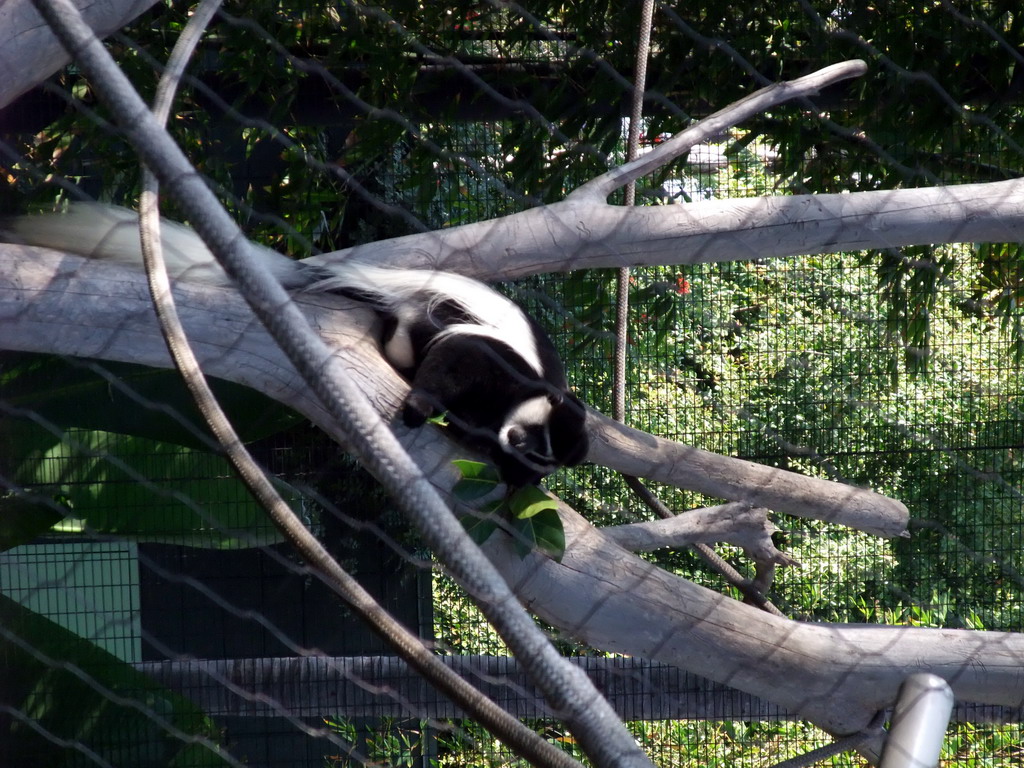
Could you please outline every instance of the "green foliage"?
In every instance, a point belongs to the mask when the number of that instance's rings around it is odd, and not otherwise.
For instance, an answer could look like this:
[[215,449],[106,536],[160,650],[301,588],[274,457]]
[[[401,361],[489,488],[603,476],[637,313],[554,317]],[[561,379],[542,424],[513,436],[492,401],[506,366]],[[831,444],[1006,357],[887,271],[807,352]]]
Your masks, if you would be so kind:
[[[657,765],[680,766],[698,765],[713,768],[770,768],[783,760],[801,756],[811,749],[828,745],[833,740],[829,734],[804,722],[772,721],[757,722],[723,720],[703,721],[632,722],[627,724],[641,748]],[[1015,768],[1023,753],[1021,749],[1022,729],[1020,725],[982,726],[969,723],[956,723],[949,726],[943,752],[943,764],[969,768]],[[472,722],[460,722],[454,731],[438,735],[438,756],[432,764],[439,766],[492,765],[514,760],[504,747]],[[577,759],[587,760],[570,735],[553,724],[537,722],[532,724],[533,729]],[[867,768],[867,760],[854,753],[843,753],[817,763],[832,768]]]
[[[0,359],[0,397],[8,413],[0,422],[0,471],[13,485],[0,499],[0,550],[27,543],[51,528],[64,534],[115,535],[140,540],[219,548],[261,546],[282,540],[225,459],[210,452],[211,443],[193,402],[176,373],[125,364],[94,364],[87,361],[5,353]],[[276,433],[298,421],[294,413],[245,387],[214,381],[213,388],[247,440]],[[301,502],[298,492],[279,481],[279,491],[296,506]]]
[[[525,557],[533,551],[540,551],[559,562],[565,550],[564,530],[558,512],[558,502],[538,486],[523,486],[508,493],[502,498],[487,503],[478,511],[467,512],[461,518],[463,525],[477,543],[482,545],[499,527],[510,534],[519,557]],[[455,498],[463,502],[477,501],[491,495],[501,483],[500,476],[492,466],[476,461],[458,460],[454,462],[462,477],[452,490]]]
[[[800,614],[827,620],[851,620],[850,606],[861,594],[899,612],[902,606],[931,606],[932,590],[949,595],[947,625],[965,626],[975,615],[989,627],[1014,628],[1022,626],[1017,593],[1023,561],[1020,548],[1006,538],[1019,528],[1019,505],[998,488],[1017,483],[1023,470],[1018,452],[1022,390],[1020,374],[990,334],[988,317],[965,318],[960,309],[965,293],[946,285],[931,304],[929,321],[933,340],[927,373],[913,373],[892,361],[901,359],[904,341],[890,333],[885,298],[877,287],[872,269],[850,255],[687,269],[688,294],[671,296],[632,349],[636,380],[630,391],[631,422],[645,430],[706,448],[805,473],[865,485],[905,501],[913,512],[913,539],[885,542],[792,518],[779,518],[781,542],[806,568],[781,572],[776,597]],[[582,510],[594,521],[623,522],[618,507],[630,504],[605,478],[580,478],[571,487],[582,490]],[[672,554],[655,558],[689,577],[706,580],[689,557]],[[972,280],[971,264],[958,249],[939,254],[964,282]],[[676,492],[666,495],[671,507],[683,509],[714,501]],[[672,285],[655,274],[637,273],[638,293],[653,281]],[[645,341],[657,351],[648,359]],[[641,317],[650,305],[637,303]]]
[[453,489],[453,493],[456,499],[465,502],[475,501],[491,494],[500,483],[500,476],[496,468],[491,465],[482,462],[467,460],[454,460],[453,464],[460,473],[460,479]]
[[979,244],[975,246],[978,265],[971,296],[964,303],[965,311],[985,319],[992,323],[998,323],[1009,342],[1011,355],[1017,363],[1024,362],[1024,250],[1019,243]]
[[[437,736],[437,757],[431,760],[431,767],[436,768],[459,768],[463,766],[506,765],[525,768],[526,762],[516,758],[484,728],[472,721],[461,721],[448,732],[439,732]],[[581,749],[576,745],[572,736],[558,727],[544,723],[531,723],[530,725],[537,733],[575,758],[586,763],[586,758]]]
[[[636,738],[655,763],[684,766],[699,765],[711,768],[771,768],[784,760],[801,756],[809,750],[827,745],[832,739],[828,734],[806,723],[777,721],[752,722],[731,720],[718,721],[683,721],[659,723],[631,723]],[[845,753],[814,764],[834,768],[867,768],[867,762],[855,754]]]
[[919,246],[905,248],[898,252],[882,252],[878,268],[879,291],[887,302],[887,328],[890,334],[900,337],[905,354],[906,367],[912,374],[928,371],[928,362],[932,353],[933,317],[939,297],[940,286],[948,283],[949,275],[958,263],[948,249]]
[[[808,618],[1022,629],[1020,517],[1022,387],[1021,247],[981,244],[969,251],[941,248],[637,272],[632,290],[629,398],[632,424],[670,438],[805,473],[863,484],[907,501],[914,515],[912,540],[885,542],[802,520],[780,519],[780,542],[806,565],[779,575],[781,601]],[[256,238],[295,255],[488,218],[562,195],[621,155],[621,108],[632,69],[639,4],[531,4],[529,18],[504,6],[400,2],[383,9],[302,2],[247,5],[245,22],[220,21],[194,72],[207,86],[185,89],[171,130]],[[663,7],[657,15],[648,85],[648,135],[678,131],[691,113],[704,114],[769,81],[793,77],[842,58],[867,57],[871,74],[808,103],[785,105],[750,122],[723,140],[728,167],[710,171],[680,162],[664,170],[646,191],[647,200],[665,200],[658,186],[683,178],[682,197],[872,189],[1017,176],[1024,134],[1020,113],[1022,16],[1016,3],[785,5],[775,0],[746,8],[716,4]],[[130,203],[137,193],[136,160],[94,107],[88,84],[68,70],[57,84],[90,104],[85,114],[69,109],[18,147],[42,175],[61,174],[104,199]],[[590,404],[609,407],[613,276],[576,272],[550,287],[535,279],[517,287],[549,329],[566,332],[570,374]],[[768,765],[820,738],[800,724],[676,723],[670,736],[637,726],[644,746],[675,745],[666,761],[705,765]],[[128,31],[139,45],[113,44],[120,62],[147,93],[156,76],[149,56],[164,60],[186,10],[162,4]],[[631,495],[612,473],[587,467],[552,480],[597,524],[632,520]],[[962,725],[952,730],[948,758],[960,765],[1018,765],[1020,727],[978,732]],[[471,622],[469,602],[438,582],[438,633],[455,651],[503,652],[494,630]],[[520,527],[521,545],[542,539],[556,556],[564,548],[539,526],[554,510],[521,516],[523,507],[464,518],[478,542],[492,534],[499,521]],[[15,168],[0,196],[4,211],[49,205],[62,195]],[[464,501],[482,501],[495,487],[491,479],[467,469],[457,492]],[[6,540],[23,540],[49,520],[6,516],[13,499],[5,499]],[[717,588],[688,555],[653,555],[660,564]],[[77,401],[72,388],[46,415],[61,426]],[[662,489],[673,509],[710,502],[692,493]],[[77,403],[93,402],[102,388],[82,388]],[[227,106],[244,117],[222,119]]]
[[981,725],[970,723],[959,723],[950,727],[943,745],[942,762],[960,768],[1013,768],[1019,765],[1024,758],[1024,725],[1014,724],[997,726]]
[[229,764],[220,750],[218,729],[212,721],[185,699],[165,689],[114,656],[0,594],[0,704],[26,717],[5,717],[0,734],[8,764],[82,766],[99,764],[130,765],[140,768],[164,768],[171,765],[210,768]]
[[[19,462],[3,467],[3,474],[26,491],[0,498],[0,515],[26,510],[24,504],[32,502],[43,519],[50,521],[55,511],[64,512],[53,530],[66,534],[115,535],[135,540],[217,548],[262,546],[282,541],[280,533],[267,521],[266,514],[222,457],[169,443],[97,431],[76,431],[57,434],[32,422],[9,419],[0,423],[4,440],[18,447]],[[295,505],[301,500],[297,492],[278,481],[278,489]],[[25,543],[23,539],[8,544]]]
[[408,723],[398,721],[389,717],[381,718],[378,726],[360,728],[350,720],[328,717],[323,720],[329,728],[352,745],[350,753],[343,755],[331,755],[325,758],[325,767],[330,768],[353,768],[371,764],[387,766],[394,768],[413,768],[421,764],[420,759],[424,744],[423,734],[427,723],[418,723],[416,728],[410,728]]
[[433,625],[434,640],[442,652],[450,654],[482,654],[509,655],[510,651],[498,633],[454,580],[439,570],[434,570],[431,592],[434,606]]
[[[93,429],[135,435],[208,451],[215,444],[189,392],[177,371],[131,364],[105,361],[101,365],[88,360],[38,355],[0,352],[0,397],[9,407],[28,413],[56,428]],[[211,388],[244,442],[248,442],[276,434],[301,422],[294,411],[248,387],[215,378],[208,380]]]

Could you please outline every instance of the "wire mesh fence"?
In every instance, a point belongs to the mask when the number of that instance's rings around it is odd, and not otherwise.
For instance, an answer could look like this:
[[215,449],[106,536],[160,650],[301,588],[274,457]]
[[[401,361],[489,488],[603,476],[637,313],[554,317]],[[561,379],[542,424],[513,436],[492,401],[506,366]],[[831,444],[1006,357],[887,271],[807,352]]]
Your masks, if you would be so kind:
[[[617,220],[633,239],[585,240],[599,222],[588,210],[521,225],[511,243],[497,227],[476,239],[472,253],[443,239],[463,226],[553,207],[586,182],[623,163],[640,7],[277,3],[225,9],[214,19],[188,69],[170,126],[176,141],[250,238],[295,257],[361,254],[367,245],[437,231],[439,240],[397,240],[373,257],[406,266],[438,263],[502,283],[554,339],[573,389],[596,411],[611,413],[616,304],[614,266],[643,263],[629,277],[626,424],[661,439],[851,488],[844,509],[805,514],[772,508],[757,540],[727,532],[714,541],[733,578],[674,536],[620,557],[587,542],[591,525],[610,534],[652,517],[609,450],[650,462],[651,489],[674,514],[734,501],[701,482],[679,481],[678,466],[703,460],[650,441],[631,447],[609,427],[593,427],[591,462],[550,475],[544,485],[585,518],[543,511],[515,529],[531,546],[474,530],[552,644],[595,683],[642,752],[658,766],[773,766],[861,730],[893,704],[897,682],[920,667],[951,678],[957,698],[941,764],[1011,766],[1021,763],[1024,469],[1020,223],[1002,212],[1020,172],[1021,16],[1012,4],[763,4],[757,8],[656,8],[640,147],[653,154],[683,127],[757,89],[856,56],[868,61],[867,75],[723,127],[639,182],[637,218]],[[45,346],[29,341],[24,286],[37,284],[13,245],[3,245],[0,301],[0,762],[4,765],[510,765],[525,760],[407,665],[270,522],[216,448],[177,376],[55,323]],[[447,559],[437,557],[394,499],[304,412],[246,388],[223,381],[216,393],[290,506],[333,558],[445,664],[567,756],[589,764],[616,764],[591,749],[565,705],[552,699]],[[140,187],[137,155],[93,82],[74,63],[16,84],[11,62],[0,119],[1,210],[9,216],[53,210],[83,198],[136,208]],[[191,10],[159,3],[115,28],[104,45],[142,94],[149,96]],[[861,193],[936,188],[954,223],[902,234],[926,200],[889,215],[881,201],[862,241],[842,235]],[[198,338],[232,365],[254,321],[222,298]],[[849,524],[864,487],[907,505],[909,537]],[[998,218],[989,243],[958,235],[982,216],[956,193],[965,184]],[[790,475],[757,475],[739,501],[797,492]],[[854,767],[877,761],[882,737],[867,729],[861,752],[845,750],[822,764]],[[833,232],[785,259],[784,229]],[[415,433],[406,446],[450,489],[451,463],[418,451]],[[144,336],[141,310],[90,321]],[[785,200],[832,211],[832,218],[795,225]],[[564,573],[582,567],[586,545],[605,593]],[[765,619],[748,601],[760,590],[787,619]],[[186,203],[164,194],[162,215],[188,219]],[[877,625],[957,633],[872,635]],[[540,581],[544,563],[561,563],[563,580]],[[709,235],[696,247],[674,240],[684,229]],[[88,277],[90,267],[65,254],[62,269]],[[131,280],[109,273],[110,302]],[[678,231],[659,229],[658,214],[672,215]],[[741,463],[712,465],[740,478]],[[748,199],[754,208],[714,207]]]

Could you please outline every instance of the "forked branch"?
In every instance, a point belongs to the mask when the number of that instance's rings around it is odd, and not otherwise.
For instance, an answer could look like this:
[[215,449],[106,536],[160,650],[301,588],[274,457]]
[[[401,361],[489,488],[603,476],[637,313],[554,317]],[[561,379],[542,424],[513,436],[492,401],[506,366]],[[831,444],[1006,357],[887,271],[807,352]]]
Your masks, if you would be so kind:
[[719,135],[743,121],[783,103],[817,94],[822,88],[844,80],[863,75],[867,70],[867,65],[862,60],[852,60],[832,65],[794,80],[772,84],[753,93],[699,121],[635,160],[613,169],[585,183],[567,196],[566,201],[598,203],[604,202],[612,192],[655,171],[686,153],[695,145]]
[[755,561],[780,565],[797,565],[796,561],[778,550],[770,537],[777,529],[768,519],[766,509],[736,502],[712,507],[690,510],[670,518],[600,528],[601,532],[613,542],[630,552],[649,552],[664,548],[681,549],[696,543],[729,543],[743,548]]

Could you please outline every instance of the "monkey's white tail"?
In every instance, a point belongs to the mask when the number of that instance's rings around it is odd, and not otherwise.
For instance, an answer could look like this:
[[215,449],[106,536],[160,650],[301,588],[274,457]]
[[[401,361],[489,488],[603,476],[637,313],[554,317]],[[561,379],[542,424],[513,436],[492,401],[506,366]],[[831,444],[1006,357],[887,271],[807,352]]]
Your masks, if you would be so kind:
[[[64,251],[95,259],[104,260],[140,268],[143,262],[138,226],[138,214],[130,209],[94,203],[73,203],[65,213],[22,216],[8,223],[5,228],[16,242]],[[183,225],[163,219],[161,223],[161,241],[170,278],[218,285],[230,284],[230,280],[197,233]],[[270,271],[288,288],[301,287],[310,282],[297,263],[268,248],[252,243],[253,258]]]
[[[319,268],[301,263],[253,242],[250,251],[258,266],[268,269],[286,288],[319,291],[356,291],[379,308],[409,324],[442,301],[455,301],[466,313],[466,321],[448,326],[440,336],[463,334],[483,335],[504,343],[519,353],[539,373],[543,372],[533,326],[516,304],[483,283],[461,275],[437,271],[383,267],[353,260]],[[130,209],[95,203],[74,203],[63,213],[22,216],[3,226],[14,242],[50,248],[141,269],[143,260],[138,228],[138,214]],[[170,279],[230,286],[231,281],[197,233],[185,225],[161,219],[161,240]]]

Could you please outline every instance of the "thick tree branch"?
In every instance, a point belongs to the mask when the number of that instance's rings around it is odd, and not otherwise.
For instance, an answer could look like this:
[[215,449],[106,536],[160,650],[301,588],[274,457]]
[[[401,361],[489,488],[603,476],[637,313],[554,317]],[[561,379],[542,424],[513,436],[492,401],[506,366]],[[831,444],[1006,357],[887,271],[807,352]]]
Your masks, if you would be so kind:
[[[32,5],[31,0],[8,0],[0,4],[0,74],[0,109],[68,63],[70,59],[63,47]],[[106,0],[102,3],[91,0],[76,0],[76,4],[92,29],[101,38],[119,29],[154,4],[155,0]]]
[[595,647],[670,663],[768,699],[836,734],[854,733],[868,724],[878,710],[890,706],[902,681],[913,671],[929,671],[950,681],[958,700],[1018,707],[1024,705],[1024,634],[915,628],[809,624],[776,617],[680,579],[626,552],[570,509],[561,509],[568,546],[560,564],[537,554],[521,559],[496,536],[484,547],[530,610]]
[[[732,586],[742,593],[744,602],[781,617],[786,615],[765,597],[774,577],[775,562],[760,560],[755,556],[755,579],[750,579],[744,576],[707,544],[696,543],[690,546],[694,553]],[[623,475],[623,479],[636,496],[660,519],[670,519],[677,515],[642,481],[633,475]]]
[[437,268],[464,273],[489,282],[530,275],[586,268],[655,265],[679,265],[960,242],[1013,242],[1024,240],[1024,179],[990,183],[843,194],[803,195],[702,201],[689,204],[624,208],[600,203],[561,202],[494,220],[368,244],[313,258],[314,262],[328,262],[354,255],[399,266]]
[[677,265],[958,242],[1014,242],[1024,238],[1024,180],[954,186],[823,195],[803,195],[704,201],[683,205],[641,207],[608,205],[604,200],[612,190],[666,164],[713,130],[720,130],[783,101],[809,94],[832,82],[863,73],[864,62],[850,61],[824,68],[808,76],[760,90],[673,137],[659,149],[584,184],[563,201],[494,220],[377,242],[317,257],[313,261],[328,263],[353,256],[394,265],[448,270],[491,281],[580,268]]
[[[151,315],[141,273],[37,248],[0,244],[0,347],[110,359],[164,367],[169,364],[158,331],[140,336]],[[732,501],[739,501],[799,516],[827,520],[884,536],[902,535],[908,515],[904,504],[869,491],[716,454],[655,437],[590,412],[591,449],[589,460],[629,474],[676,485]],[[296,389],[301,389],[291,364],[267,339],[262,350],[244,307],[228,314],[225,291],[183,282],[175,287],[188,300],[178,301],[179,313],[193,312],[189,335],[206,372],[250,386],[299,410],[334,434],[338,427],[323,409],[313,403],[294,402]],[[404,395],[405,385],[383,361],[372,339],[375,320],[362,308],[337,296],[303,295],[298,303],[343,361],[378,410],[390,419]],[[419,446],[421,467],[428,460],[431,472],[446,461],[452,449],[432,431],[419,431],[417,441],[429,434],[432,447]]]
[[[1001,633],[805,625],[772,616],[668,574],[620,548],[568,508],[561,509],[569,544],[561,564],[536,555],[521,559],[495,534],[486,551],[523,602],[546,621],[598,647],[668,662],[774,701],[834,732],[847,733],[861,729],[877,709],[889,704],[906,672],[924,668],[950,680],[960,700],[1020,707],[1024,702],[1024,636]],[[142,274],[41,249],[0,246],[0,345],[9,349],[83,356],[166,367],[171,365],[152,313]],[[251,386],[295,408],[341,442],[346,438],[234,292],[184,282],[175,287],[178,310],[205,372]],[[392,416],[406,387],[381,359],[372,338],[373,317],[358,306],[337,297],[313,294],[298,300],[304,312],[381,414]],[[456,479],[449,463],[453,449],[434,429],[407,430],[396,424],[395,433],[442,492]],[[801,477],[765,468],[765,490],[783,499],[782,486]],[[801,504],[810,504],[811,493],[803,489]],[[599,456],[613,455],[610,448],[603,447]]]
[[589,457],[592,461],[627,474],[698,491],[709,496],[743,502],[796,516],[825,520],[886,537],[905,536],[909,512],[903,503],[869,490],[771,468],[752,462],[720,455],[657,437],[624,425],[595,412],[591,412],[591,448]]

